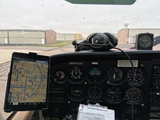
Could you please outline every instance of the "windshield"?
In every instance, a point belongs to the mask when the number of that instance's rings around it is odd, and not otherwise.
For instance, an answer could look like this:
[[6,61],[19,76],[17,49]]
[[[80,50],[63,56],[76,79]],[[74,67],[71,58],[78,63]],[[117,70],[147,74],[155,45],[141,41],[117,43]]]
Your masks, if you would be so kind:
[[[159,8],[160,1],[154,0],[147,1],[145,0],[138,0],[132,5],[116,5],[76,4],[72,4],[64,0],[29,0],[25,1],[19,0],[14,1],[12,0],[0,0],[0,56],[0,87],[1,91],[0,98],[0,111],[4,119],[8,117],[10,113],[5,113],[3,109],[7,79],[7,77],[9,70],[11,55],[14,52],[21,52],[25,53],[32,52],[36,52],[42,55],[51,55],[69,52],[73,52],[74,48],[71,44],[73,40],[78,40],[76,41],[81,42],[86,39],[89,34],[98,32],[101,33],[108,32],[114,34],[118,39],[118,47],[124,49],[136,49],[136,38],[137,34],[144,33],[150,33],[154,35],[153,50],[160,50],[159,44],[160,28],[160,15],[159,17],[160,6]],[[144,44],[148,44],[143,40]]]

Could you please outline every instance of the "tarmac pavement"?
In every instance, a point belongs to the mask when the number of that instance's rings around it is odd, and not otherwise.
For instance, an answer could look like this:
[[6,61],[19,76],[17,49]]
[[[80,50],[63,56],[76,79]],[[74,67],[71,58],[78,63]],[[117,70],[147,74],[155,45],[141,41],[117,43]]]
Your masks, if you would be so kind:
[[[30,46],[32,47],[20,46],[22,47],[18,46],[6,47],[0,46],[0,92],[1,90],[0,99],[0,111],[4,119],[5,119],[11,114],[9,113],[5,113],[3,109],[4,107],[4,103],[6,88],[7,78],[10,67],[10,62],[12,53],[15,52],[22,52],[26,53],[31,52],[36,52],[40,55],[45,55],[49,56],[57,54],[65,53],[70,52],[74,52],[74,47],[71,45],[66,45],[68,46],[60,47],[38,47]],[[135,46],[132,44],[119,44],[117,47],[125,50]],[[157,46],[154,46],[153,50],[160,50],[160,45],[155,45]]]

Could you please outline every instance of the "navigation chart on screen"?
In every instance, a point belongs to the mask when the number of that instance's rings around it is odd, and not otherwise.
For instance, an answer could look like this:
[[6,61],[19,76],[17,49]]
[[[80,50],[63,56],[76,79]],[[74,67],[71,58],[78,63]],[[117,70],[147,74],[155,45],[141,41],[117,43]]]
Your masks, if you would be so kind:
[[9,95],[9,100],[8,98],[9,103],[25,103],[30,102],[28,103],[37,102],[46,102],[47,83],[48,69],[48,61],[33,61],[17,59],[14,59],[13,61],[13,65],[12,69],[10,86]]

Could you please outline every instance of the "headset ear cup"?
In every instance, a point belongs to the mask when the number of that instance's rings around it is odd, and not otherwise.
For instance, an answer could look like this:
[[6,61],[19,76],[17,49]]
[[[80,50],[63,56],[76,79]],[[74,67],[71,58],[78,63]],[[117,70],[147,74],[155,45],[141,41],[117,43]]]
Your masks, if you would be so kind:
[[95,36],[102,36],[103,37],[105,41],[104,40],[105,43],[103,44],[106,44],[111,41],[109,41],[110,38],[106,35],[102,33],[93,33],[89,35],[86,40],[88,43],[91,43],[92,38]]
[[89,44],[90,42],[90,38],[98,33],[93,33],[89,35],[86,40]]
[[113,45],[114,47],[118,44],[118,40],[117,37],[110,33],[106,32],[104,33],[102,33],[109,37],[110,41]]

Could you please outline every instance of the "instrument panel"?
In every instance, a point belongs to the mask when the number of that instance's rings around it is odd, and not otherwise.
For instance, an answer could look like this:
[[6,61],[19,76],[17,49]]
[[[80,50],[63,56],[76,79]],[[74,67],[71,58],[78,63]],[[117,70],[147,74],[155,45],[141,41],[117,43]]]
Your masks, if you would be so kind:
[[112,52],[81,52],[64,54],[51,57],[50,82],[49,101],[48,110],[43,111],[43,115],[51,119],[56,118],[60,120],[67,114],[77,115],[79,104],[92,104],[99,103],[99,104],[115,110],[115,118],[121,120],[130,120],[131,116],[132,104],[134,105],[134,112],[133,112],[135,120],[149,120],[151,111],[150,104],[150,92],[153,74],[152,70],[155,64],[160,64],[160,59],[156,58],[155,54],[152,58],[148,58],[145,52],[140,54],[139,55],[136,51],[128,52],[132,60],[138,60],[137,66],[134,70],[129,66],[127,67],[119,66],[118,63],[119,60],[127,60],[126,56],[120,52],[116,51]]

